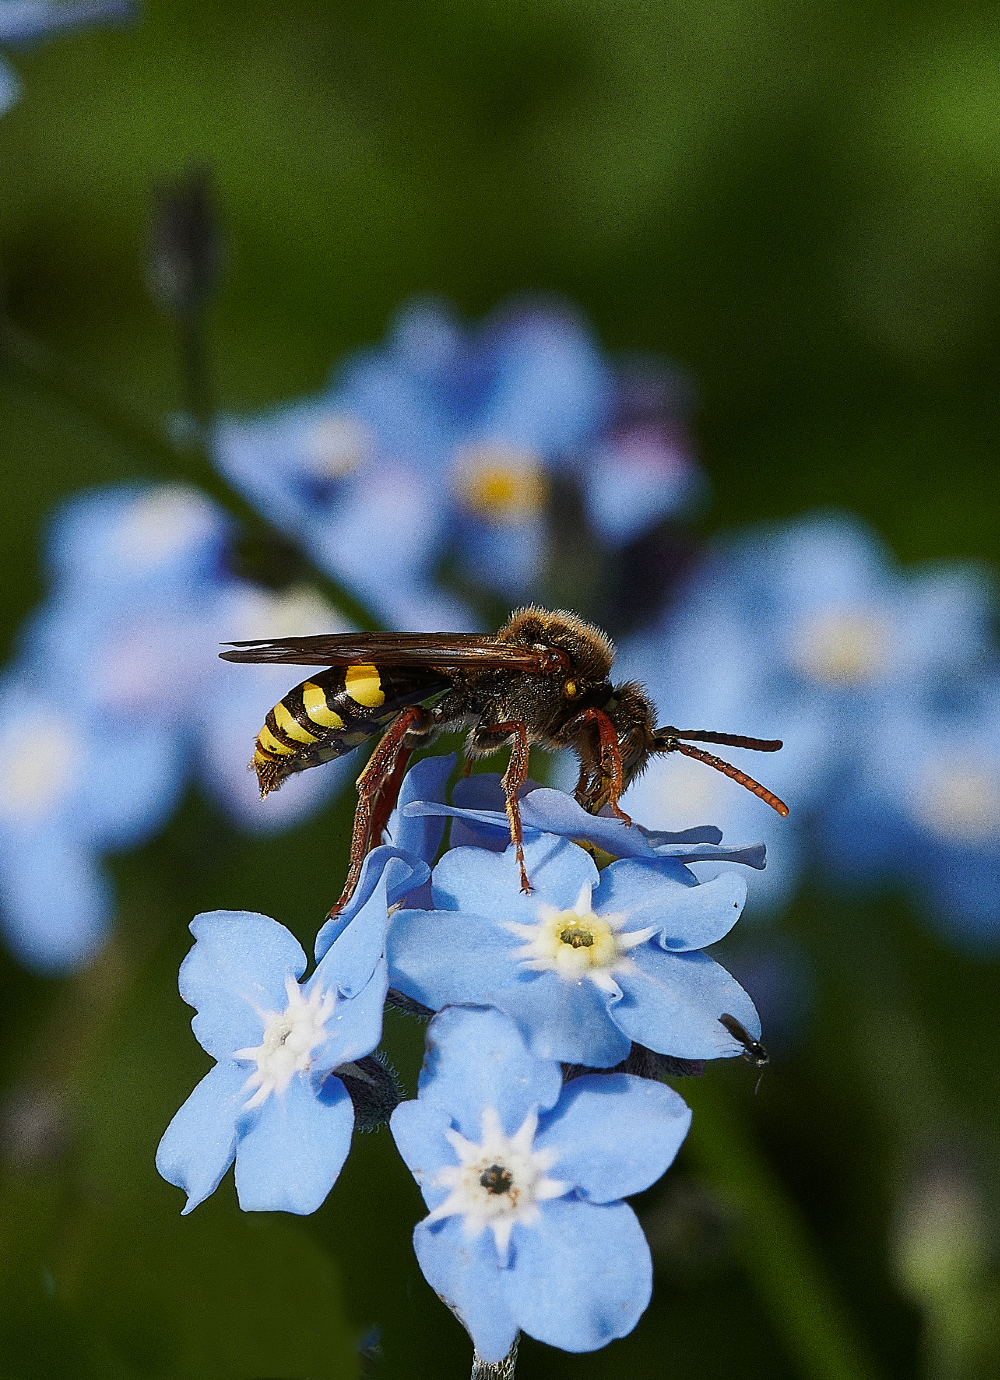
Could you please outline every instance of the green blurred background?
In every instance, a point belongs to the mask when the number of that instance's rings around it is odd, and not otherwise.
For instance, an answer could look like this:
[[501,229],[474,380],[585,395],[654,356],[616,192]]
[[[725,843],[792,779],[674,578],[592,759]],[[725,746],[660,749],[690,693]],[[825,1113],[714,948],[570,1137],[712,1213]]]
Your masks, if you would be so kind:
[[[470,318],[522,288],[564,292],[588,314],[606,348],[663,352],[699,382],[698,446],[715,495],[703,531],[834,504],[870,519],[902,559],[1000,556],[1000,495],[994,482],[1000,339],[1000,15],[982,4],[587,0],[386,0],[381,5],[149,0],[136,28],[68,37],[14,57],[26,95],[0,122],[0,260],[11,319],[152,424],[180,406],[176,341],[144,291],[142,263],[153,183],[201,164],[211,168],[229,246],[227,279],[211,323],[218,403],[246,411],[316,390],[341,352],[380,338],[392,310],[414,292],[444,293]],[[372,1323],[384,1330],[376,1377],[465,1375],[469,1343],[421,1279],[408,1245],[420,1200],[385,1131],[361,1138],[332,1196],[314,1219],[239,1215],[230,1185],[181,1222],[179,1192],[156,1179],[152,1155],[164,1125],[209,1061],[195,1045],[174,984],[192,913],[216,905],[268,911],[309,940],[336,884],[314,864],[346,830],[350,800],[287,837],[249,843],[192,798],[161,839],[114,865],[123,903],[119,938],[94,970],[64,984],[28,978],[2,958],[4,1127],[34,1115],[37,1137],[6,1135],[0,1219],[0,1374],[141,1380],[310,1380],[359,1374],[356,1341]],[[813,1013],[753,1096],[755,1075],[739,1060],[688,1087],[697,1129],[674,1171],[638,1202],[659,1265],[653,1305],[633,1336],[595,1355],[572,1358],[526,1342],[517,1374],[531,1376],[962,1377],[1000,1374],[996,1222],[998,969],[945,950],[897,899],[851,907],[811,894],[783,922],[814,971]],[[4,463],[2,651],[41,594],[36,539],[52,502],[78,486],[167,471],[15,369],[0,369],[0,442]],[[391,1018],[388,1046],[412,1089],[422,1034]]]

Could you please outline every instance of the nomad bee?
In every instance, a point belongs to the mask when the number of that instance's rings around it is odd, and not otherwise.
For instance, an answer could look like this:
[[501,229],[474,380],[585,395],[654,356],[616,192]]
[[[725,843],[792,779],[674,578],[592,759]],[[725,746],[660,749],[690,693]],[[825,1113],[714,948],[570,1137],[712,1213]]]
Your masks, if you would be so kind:
[[777,797],[746,774],[684,739],[774,752],[782,743],[707,731],[655,727],[655,708],[643,688],[633,681],[614,686],[609,678],[615,650],[605,634],[573,613],[529,607],[516,611],[496,634],[426,633],[360,633],[232,643],[225,660],[328,667],[300,684],[269,712],[259,734],[251,767],[256,770],[262,797],[279,787],[289,774],[341,756],[376,734],[383,735],[357,782],[359,795],[347,882],[334,914],[351,896],[368,850],[381,838],[412,751],[428,744],[441,731],[469,728],[466,757],[478,759],[510,746],[510,762],[502,781],[512,842],[516,845],[523,891],[531,890],[524,864],[518,794],[527,777],[530,746],[573,749],[581,762],[575,797],[593,815],[607,805],[616,816],[630,822],[617,803],[629,784],[657,753],[679,752],[707,763],[750,790],[783,816],[789,811]]

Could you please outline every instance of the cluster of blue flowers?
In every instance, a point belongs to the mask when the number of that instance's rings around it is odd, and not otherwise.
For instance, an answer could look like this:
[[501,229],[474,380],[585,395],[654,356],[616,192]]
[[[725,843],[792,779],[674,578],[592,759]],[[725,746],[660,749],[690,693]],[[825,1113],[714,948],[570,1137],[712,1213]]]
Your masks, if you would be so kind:
[[[733,729],[784,738],[784,751],[767,760],[766,784],[795,806],[788,821],[762,820],[757,803],[715,774],[679,757],[656,760],[626,796],[626,808],[665,828],[695,812],[715,818],[728,832],[762,828],[774,866],[759,883],[758,899],[775,906],[783,904],[804,872],[848,888],[875,882],[905,886],[946,936],[976,948],[1000,944],[1000,677],[989,582],[978,570],[946,562],[902,572],[874,533],[852,517],[824,513],[740,536],[712,552],[660,622],[625,641],[618,660],[626,674],[641,678],[677,725]],[[733,749],[731,759],[752,773],[762,759]]]
[[[513,600],[534,593],[544,570],[560,483],[576,485],[596,539],[614,550],[694,500],[702,485],[681,427],[677,379],[646,359],[611,366],[581,322],[562,306],[539,301],[515,303],[473,332],[441,306],[418,302],[399,314],[385,346],[348,359],[325,394],[261,420],[219,422],[215,440],[218,465],[263,512],[372,607],[391,628],[472,630],[492,621],[438,579],[442,561],[458,562],[467,589]],[[345,629],[331,610],[301,589],[274,596],[234,577],[229,568],[233,524],[205,498],[188,489],[132,487],[77,495],[56,514],[47,540],[50,595],[21,633],[18,652],[0,681],[0,720],[19,749],[0,789],[0,922],[7,945],[29,968],[65,973],[92,959],[107,937],[114,904],[102,857],[147,839],[165,823],[192,777],[243,829],[268,832],[299,820],[357,773],[346,758],[320,773],[300,773],[262,808],[245,765],[266,712],[289,688],[280,667],[229,667],[214,656],[220,642],[266,633],[275,636]],[[95,7],[16,6],[23,27],[35,11]],[[31,730],[42,704],[48,706],[44,741]]]
[[[133,18],[138,11],[130,0],[39,0],[0,0],[0,46],[23,47],[57,34],[99,24],[123,22]],[[9,109],[21,96],[21,83],[16,71],[0,57],[0,115]]]
[[477,625],[476,596],[491,595],[511,605],[543,596],[553,549],[553,528],[571,501],[590,542],[614,553],[663,520],[689,509],[705,487],[681,423],[683,389],[662,364],[643,358],[612,365],[579,319],[564,306],[543,300],[513,302],[472,331],[441,304],[419,300],[405,307],[391,325],[385,345],[360,352],[338,367],[327,390],[262,418],[224,421],[216,430],[215,453],[219,469],[235,487],[377,614],[386,626],[400,629],[465,628]]
[[[745,1053],[721,1016],[758,1038],[760,1023],[750,997],[704,949],[727,934],[741,913],[747,886],[729,862],[763,868],[762,848],[724,849],[714,827],[667,835],[586,813],[568,795],[536,786],[522,798],[525,857],[533,891],[524,895],[497,776],[460,781],[450,807],[442,798],[455,759],[431,757],[409,771],[383,843],[368,856],[358,888],[342,914],[319,930],[313,974],[302,983],[307,958],[296,940],[272,918],[243,912],[213,912],[191,923],[196,942],[181,968],[180,993],[197,1010],[192,1029],[216,1063],[173,1119],[157,1152],[160,1174],[186,1191],[188,1212],[213,1192],[232,1163],[242,1208],[313,1213],[325,1200],[347,1156],[356,1119],[366,1126],[388,1117],[397,1147],[421,1188],[429,1211],[414,1232],[415,1251],[428,1282],[467,1328],[482,1359],[500,1363],[521,1331],[570,1352],[589,1351],[631,1331],[649,1301],[652,1277],[650,1251],[626,1198],[648,1187],[669,1167],[689,1127],[691,1111],[659,1077],[663,1071],[698,1073],[706,1061]],[[432,1017],[417,1099],[400,1102],[390,1071],[377,1055],[385,999]],[[451,845],[434,866],[448,816]]]
[[337,618],[314,594],[292,590],[279,597],[233,577],[227,567],[231,522],[202,495],[184,487],[108,488],[76,496],[55,515],[48,533],[46,563],[51,592],[20,633],[18,651],[0,680],[0,728],[10,748],[0,787],[0,920],[7,945],[25,965],[43,973],[66,973],[91,959],[104,943],[115,907],[102,857],[148,839],[166,822],[192,779],[242,827],[262,832],[293,824],[348,779],[351,771],[340,763],[292,782],[271,808],[262,809],[246,760],[265,711],[287,688],[287,674],[275,667],[235,668],[217,659],[218,642],[272,627],[329,632]]

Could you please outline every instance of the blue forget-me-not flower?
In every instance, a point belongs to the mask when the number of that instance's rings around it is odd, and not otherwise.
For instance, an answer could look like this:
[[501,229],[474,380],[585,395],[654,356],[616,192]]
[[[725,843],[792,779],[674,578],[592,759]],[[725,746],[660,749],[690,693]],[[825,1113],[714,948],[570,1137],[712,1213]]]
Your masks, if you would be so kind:
[[611,1067],[626,1059],[633,1041],[664,1055],[697,1061],[743,1053],[717,1018],[728,1012],[756,1037],[761,1029],[751,1000],[723,968],[700,950],[727,934],[743,910],[746,884],[731,868],[703,884],[678,860],[664,857],[619,859],[599,873],[591,854],[569,839],[537,832],[526,839],[523,853],[533,892],[523,894],[514,847],[501,854],[484,848],[462,847],[448,851],[432,873],[432,910],[405,909],[396,914],[389,938],[390,983],[407,997],[433,1010],[458,1001],[492,1005],[515,1019],[536,1056],[595,1067]]
[[244,912],[214,912],[196,917],[190,926],[197,942],[180,968],[180,995],[198,1011],[191,1024],[200,1043],[217,1061],[172,1120],[157,1150],[157,1166],[164,1178],[186,1190],[188,1212],[212,1193],[233,1161],[240,1205],[246,1210],[312,1213],[324,1202],[346,1158],[354,1125],[354,1106],[338,1072],[374,1050],[381,1037],[383,1007],[388,983],[384,947],[390,905],[426,875],[426,868],[386,849],[374,880],[351,911],[349,924],[304,983],[299,983],[307,958],[294,936],[270,917]]
[[[562,476],[578,485],[591,527],[611,548],[633,539],[666,515],[683,509],[700,488],[700,477],[665,389],[657,410],[640,405],[651,387],[629,386],[628,371],[611,366],[581,322],[567,308],[539,300],[514,303],[472,331],[439,304],[419,300],[399,312],[382,346],[359,352],[339,367],[323,393],[255,420],[225,419],[216,430],[215,453],[220,470],[270,519],[301,541],[312,557],[361,597],[390,627],[466,627],[474,617],[467,606],[437,583],[437,569],[445,559],[456,565],[459,581],[516,603],[535,594],[547,560],[547,522],[554,485]],[[648,378],[649,364],[634,372]]]
[[534,1055],[513,1021],[497,1010],[451,1006],[432,1020],[418,1098],[397,1106],[390,1123],[398,1148],[419,1183],[430,1212],[414,1229],[414,1246],[423,1274],[467,1329],[482,1360],[496,1363],[508,1355],[519,1330],[571,1353],[593,1350],[632,1330],[650,1299],[652,1280],[650,1252],[634,1212],[622,1199],[649,1186],[669,1167],[687,1131],[691,1113],[679,1096],[663,1084],[623,1074],[581,1076],[564,1086],[559,1063]]
[[[281,667],[235,667],[217,659],[218,643],[269,629],[277,632],[330,631],[337,619],[315,595],[293,589],[279,596],[234,579],[227,567],[230,521],[202,495],[181,486],[126,486],[76,495],[61,507],[50,524],[45,555],[50,594],[21,630],[16,655],[0,682],[0,722],[19,746],[0,783],[0,877],[3,883],[2,924],[7,943],[26,966],[52,973],[71,971],[94,956],[106,938],[113,910],[112,887],[103,867],[103,856],[142,843],[166,822],[192,778],[242,827],[262,832],[288,826],[330,797],[352,772],[346,761],[311,774],[262,804],[246,763],[265,713],[289,688]],[[23,733],[43,713],[44,732]]]
[[[962,697],[994,659],[988,588],[978,571],[946,562],[902,572],[874,533],[853,517],[821,513],[731,540],[708,558],[657,625],[625,641],[618,657],[623,673],[643,680],[671,723],[784,738],[784,750],[766,759],[766,784],[792,806],[791,818],[780,822],[750,796],[699,763],[676,756],[655,759],[625,796],[624,807],[653,825],[671,829],[695,815],[716,820],[726,832],[764,838],[772,865],[754,886],[756,897],[777,906],[786,900],[803,868],[823,850],[813,846],[830,809],[881,782],[883,798],[899,785],[894,765],[900,740],[938,708]],[[755,776],[762,768],[759,754],[731,748],[728,759]]]

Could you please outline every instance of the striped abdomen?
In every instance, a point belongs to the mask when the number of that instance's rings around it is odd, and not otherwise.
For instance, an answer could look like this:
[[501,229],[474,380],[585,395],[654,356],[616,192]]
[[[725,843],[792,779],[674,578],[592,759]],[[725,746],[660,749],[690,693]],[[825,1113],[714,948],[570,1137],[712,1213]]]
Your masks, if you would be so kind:
[[436,669],[395,667],[381,670],[371,663],[332,668],[321,672],[294,688],[268,714],[257,739],[251,767],[256,771],[262,797],[275,790],[290,773],[315,766],[347,753],[371,736],[384,730],[405,705],[416,703],[446,688],[451,682]]

